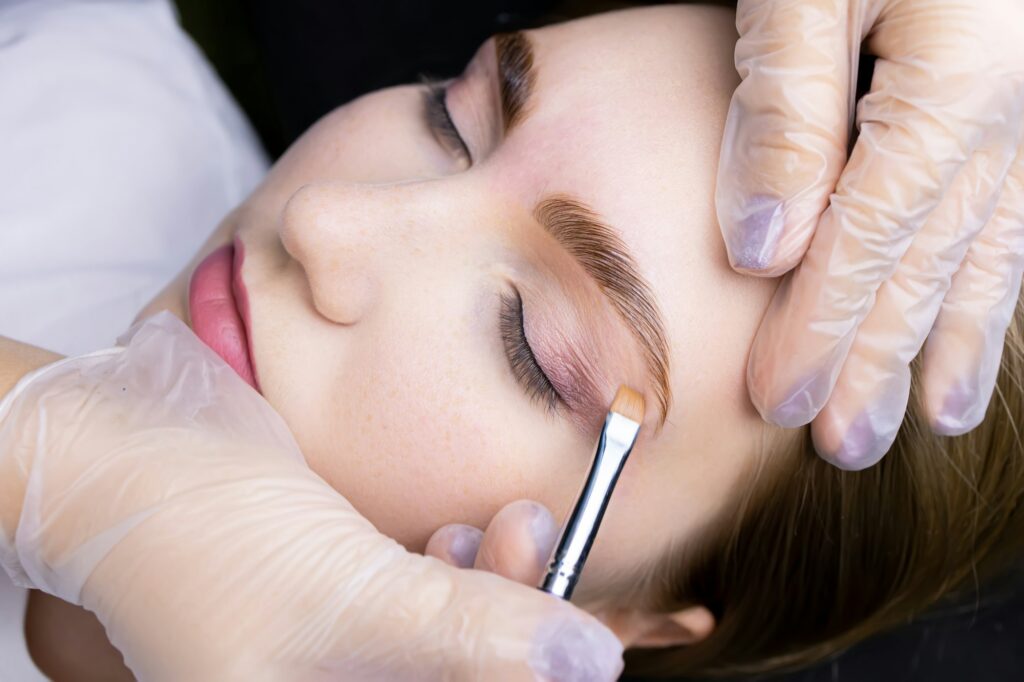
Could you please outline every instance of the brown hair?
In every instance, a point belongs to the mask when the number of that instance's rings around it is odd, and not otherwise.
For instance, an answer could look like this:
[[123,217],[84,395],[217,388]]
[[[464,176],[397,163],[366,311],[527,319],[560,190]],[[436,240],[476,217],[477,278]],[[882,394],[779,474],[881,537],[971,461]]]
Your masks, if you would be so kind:
[[657,605],[668,611],[690,604],[705,604],[716,616],[717,628],[705,641],[688,647],[627,652],[627,670],[648,675],[705,675],[750,674],[802,666],[829,656],[874,633],[904,622],[947,597],[977,591],[980,581],[1019,558],[1024,540],[1024,446],[1018,427],[1024,420],[1024,305],[1019,304],[1009,328],[996,389],[983,424],[968,434],[953,438],[932,434],[919,403],[916,362],[910,407],[894,446],[880,464],[861,472],[842,471],[817,458],[806,430],[798,447],[765,454],[731,507],[709,526],[701,539],[676,553],[652,575],[648,587],[661,596]]

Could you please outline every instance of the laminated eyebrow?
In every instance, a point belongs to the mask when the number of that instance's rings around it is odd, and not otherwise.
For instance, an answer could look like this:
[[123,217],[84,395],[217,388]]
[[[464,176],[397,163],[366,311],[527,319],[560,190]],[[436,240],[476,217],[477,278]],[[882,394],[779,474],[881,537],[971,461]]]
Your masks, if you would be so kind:
[[532,93],[535,81],[535,74],[532,44],[526,34],[521,32],[499,34],[495,36],[495,48],[498,65],[499,88],[504,126],[506,133],[523,119]]
[[641,275],[639,266],[630,254],[625,243],[612,228],[604,223],[595,212],[579,201],[565,195],[552,195],[545,198],[535,207],[534,218],[550,234],[575,258],[608,298],[635,337],[639,342],[649,374],[654,381],[654,389],[662,421],[666,418],[672,399],[670,383],[669,346],[664,323],[651,287]]
[[424,79],[424,115],[429,126],[444,146],[454,153],[464,158],[472,165],[473,160],[467,144],[460,133],[452,118],[447,105],[447,86],[435,80]]

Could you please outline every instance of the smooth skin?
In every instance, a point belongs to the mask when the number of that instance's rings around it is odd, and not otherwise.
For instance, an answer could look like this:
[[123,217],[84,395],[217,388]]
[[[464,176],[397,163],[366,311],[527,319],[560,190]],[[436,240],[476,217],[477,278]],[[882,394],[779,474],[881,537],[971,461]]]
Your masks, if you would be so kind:
[[[715,161],[729,93],[736,83],[731,64],[732,18],[727,12],[693,8],[659,8],[605,15],[531,32],[538,80],[525,118],[506,136],[494,136],[502,121],[495,105],[494,45],[486,43],[448,93],[448,110],[474,157],[471,165],[452,155],[423,124],[421,90],[408,86],[369,95],[325,117],[276,165],[266,183],[237,213],[246,256],[243,274],[250,300],[254,365],[262,392],[290,425],[311,465],[384,532],[420,552],[436,529],[452,521],[483,528],[503,505],[523,497],[538,501],[561,518],[568,509],[589,466],[601,418],[620,382],[634,386],[655,406],[652,388],[629,332],[591,280],[532,218],[533,205],[552,194],[573,195],[588,205],[622,237],[654,291],[670,340],[672,403],[665,420],[652,408],[578,590],[578,602],[598,612],[632,608],[627,589],[672,545],[693,537],[731,500],[732,490],[771,432],[745,398],[744,371],[747,348],[776,283],[740,277],[730,269],[717,229],[712,202]],[[527,334],[541,363],[557,368],[559,359],[594,337],[604,340],[590,360],[601,384],[594,403],[549,409],[528,397],[509,369],[498,328],[499,296],[514,285],[523,295]]]
[[[252,289],[256,362],[267,395],[295,429],[313,466],[387,531],[412,548],[422,548],[435,524],[456,518],[479,527],[509,498],[533,496],[562,514],[585,465],[596,404],[586,419],[566,420],[510,398],[517,387],[491,377],[500,354],[480,352],[483,329],[466,323],[466,309],[493,315],[480,291],[517,281],[537,329],[556,325],[576,306],[621,355],[601,356],[607,392],[616,381],[639,381],[625,338],[595,292],[565,260],[552,256],[528,217],[530,204],[549,191],[577,193],[623,235],[656,292],[669,324],[676,400],[663,429],[648,428],[624,481],[615,505],[581,591],[593,604],[608,603],[636,565],[650,565],[666,543],[684,541],[720,507],[746,458],[764,446],[766,431],[752,418],[733,368],[773,287],[730,278],[718,244],[704,228],[715,223],[707,206],[723,101],[735,80],[723,47],[732,43],[731,16],[701,10],[665,9],[578,24],[534,32],[542,74],[531,118],[506,139],[494,140],[495,116],[468,77],[448,97],[453,116],[475,153],[473,169],[462,169],[417,126],[418,94],[408,88],[366,97],[326,118],[279,164],[265,186],[225,224],[225,235],[237,227],[251,255],[246,274]],[[996,130],[998,121],[941,126],[936,146],[875,132],[926,129],[936,119],[928,112],[886,107],[886,101],[909,102],[915,86],[904,77],[908,61],[930,63],[944,80],[971,88],[930,87],[930,97],[956,95],[958,103],[1000,116],[1012,141],[1020,58],[1013,2],[863,2],[838,15],[839,2],[741,2],[739,60],[747,99],[780,105],[792,84],[771,76],[787,69],[758,70],[759,54],[811,65],[820,56],[827,78],[805,80],[811,92],[793,92],[823,118],[826,137],[790,128],[804,116],[781,119],[784,139],[807,141],[782,158],[787,172],[771,176],[804,185],[779,190],[780,209],[766,190],[758,148],[780,149],[768,143],[736,145],[730,160],[754,158],[760,181],[724,163],[721,176],[743,187],[720,183],[719,207],[740,207],[754,223],[721,220],[736,268],[775,275],[796,263],[808,247],[821,263],[838,238],[881,225],[891,247],[874,275],[857,283],[870,293],[894,271],[908,275],[886,282],[876,311],[872,294],[841,315],[855,326],[868,317],[859,339],[869,350],[871,319],[899,310],[900,299],[884,292],[910,288],[929,249],[906,249],[918,228],[949,268],[925,285],[924,305],[941,332],[976,322],[973,338],[940,333],[926,352],[926,392],[937,429],[953,433],[969,428],[987,397],[1005,310],[1011,309],[1020,280],[1019,163],[973,129]],[[876,357],[853,346],[853,364],[840,375],[834,361],[799,424],[813,416],[838,379],[839,389],[814,428],[819,450],[842,465],[856,469],[880,455],[898,409],[865,410],[866,377],[901,374],[923,340],[929,315],[909,327],[895,355]],[[826,315],[788,301],[787,289],[751,365],[750,382],[760,409],[768,416],[795,404],[786,391],[802,371],[758,371],[773,349],[788,348],[790,337]],[[867,36],[883,60],[878,92],[864,106],[868,131],[843,176],[845,103],[843,53]],[[907,172],[934,161],[928,149],[964,151],[913,194],[893,193],[901,202],[861,211],[879,173],[855,173],[896,149],[911,159]],[[955,220],[924,222],[923,215],[956,202],[959,177],[984,185],[986,201]],[[780,215],[789,244],[783,257],[750,258]],[[793,281],[793,290],[811,292],[850,281],[829,268]],[[772,133],[762,118],[734,106],[738,130]],[[822,222],[837,226],[810,236],[836,181],[844,201],[831,206]],[[354,461],[337,455],[337,441],[353,444]],[[936,10],[957,10],[959,33]],[[650,542],[649,528],[666,529],[665,542]],[[968,226],[967,236],[944,231],[945,223]],[[852,334],[845,330],[837,357],[845,357]],[[412,257],[431,255],[433,269]],[[968,358],[959,370],[948,358]],[[788,50],[763,49],[774,40]],[[408,498],[421,503],[410,516]]]
[[[627,646],[680,644],[697,641],[714,628],[709,611],[699,604],[666,615],[646,604],[637,586],[671,548],[691,540],[732,501],[738,481],[759,458],[797,436],[766,425],[746,397],[746,353],[777,282],[744,277],[731,269],[714,215],[714,182],[723,122],[737,78],[732,62],[735,17],[725,10],[691,7],[661,7],[603,15],[530,32],[537,80],[523,119],[505,135],[497,102],[493,41],[485,44],[447,93],[450,115],[471,152],[472,164],[441,142],[424,117],[422,87],[406,86],[373,93],[336,110],[313,127],[279,160],[261,187],[226,219],[204,253],[234,236],[244,245],[255,369],[262,393],[290,426],[310,466],[385,533],[414,551],[424,551],[434,532],[452,522],[483,529],[508,504],[527,497],[563,518],[589,466],[601,419],[621,382],[643,392],[650,408],[635,452],[626,466],[574,601],[609,623]],[[668,336],[672,403],[662,416],[634,337],[593,280],[532,217],[536,203],[554,194],[575,196],[621,237],[655,296]],[[498,327],[500,299],[514,287],[522,293],[527,338],[551,373],[574,348],[583,347],[598,389],[583,401],[550,409],[529,395],[513,376]],[[522,581],[531,578],[500,557],[508,539],[472,558]],[[186,272],[146,312],[168,308],[184,317]],[[551,522],[517,520],[509,528],[533,527],[523,548],[550,543]],[[509,513],[528,515],[537,507],[521,502]],[[48,643],[32,643],[38,661]]]

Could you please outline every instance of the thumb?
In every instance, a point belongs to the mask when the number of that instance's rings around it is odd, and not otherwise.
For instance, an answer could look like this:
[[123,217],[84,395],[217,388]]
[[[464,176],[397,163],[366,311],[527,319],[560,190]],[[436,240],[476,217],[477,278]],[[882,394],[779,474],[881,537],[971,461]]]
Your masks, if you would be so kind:
[[751,274],[776,277],[794,267],[801,260],[846,160],[860,26],[851,26],[845,3],[792,0],[740,0],[737,12],[738,39],[735,56],[737,69],[742,81],[733,95],[724,131],[716,190],[717,213],[733,269]]
[[[396,548],[398,554],[389,558],[387,569],[376,572],[364,588],[355,613],[360,625],[353,630],[351,624],[343,645],[346,652],[357,650],[370,656],[363,661],[385,661],[389,674],[400,673],[427,679],[475,680],[480,679],[568,681],[616,680],[622,669],[622,645],[612,632],[590,615],[550,595],[484,571],[458,569],[436,559],[408,553]],[[351,638],[375,632],[360,644]],[[380,651],[372,651],[376,644],[384,645]],[[390,648],[399,643],[398,651]]]

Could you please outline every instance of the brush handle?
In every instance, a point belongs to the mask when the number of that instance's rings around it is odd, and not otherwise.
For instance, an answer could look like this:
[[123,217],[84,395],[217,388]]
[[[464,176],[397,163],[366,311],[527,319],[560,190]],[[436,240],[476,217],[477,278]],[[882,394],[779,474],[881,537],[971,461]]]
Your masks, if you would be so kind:
[[636,439],[641,425],[617,413],[611,411],[606,418],[592,466],[574,507],[562,529],[548,564],[548,569],[539,587],[543,591],[567,600],[571,597],[599,528],[616,482]]

